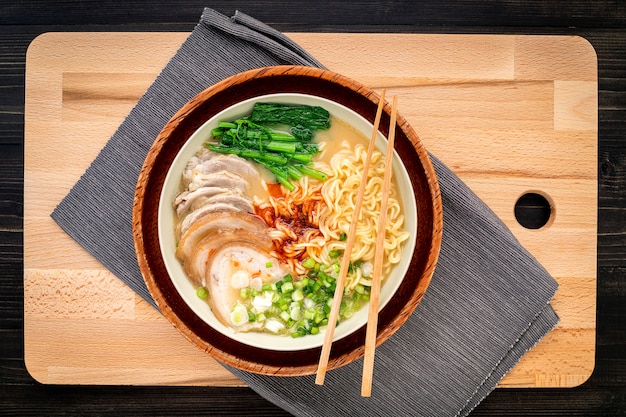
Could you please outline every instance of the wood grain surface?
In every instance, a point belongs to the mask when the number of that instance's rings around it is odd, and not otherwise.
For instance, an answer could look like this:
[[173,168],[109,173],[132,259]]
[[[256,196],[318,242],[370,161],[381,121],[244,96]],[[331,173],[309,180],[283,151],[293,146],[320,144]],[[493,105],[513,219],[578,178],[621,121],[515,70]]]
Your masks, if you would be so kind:
[[[499,385],[503,387],[571,387],[583,383],[593,372],[595,348],[597,202],[597,71],[595,50],[582,38],[561,36],[366,34],[292,33],[291,37],[331,69],[377,89],[385,87],[390,95],[398,94],[400,112],[409,120],[428,149],[445,162],[494,210],[561,285],[552,303],[561,320],[559,326],[523,357]],[[34,40],[26,56],[24,207],[24,350],[26,366],[35,380],[50,384],[238,385],[242,383],[209,357],[189,344],[170,324],[59,229],[49,215],[86,168],[188,34],[184,33],[47,33]],[[555,205],[550,226],[537,230],[524,229],[514,218],[515,200],[528,191],[543,193]]]

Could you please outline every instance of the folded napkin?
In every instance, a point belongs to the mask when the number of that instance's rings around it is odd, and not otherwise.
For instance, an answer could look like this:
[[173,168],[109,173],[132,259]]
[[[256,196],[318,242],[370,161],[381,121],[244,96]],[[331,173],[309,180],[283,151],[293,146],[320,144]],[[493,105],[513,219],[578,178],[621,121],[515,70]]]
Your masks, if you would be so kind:
[[[558,285],[535,259],[523,248],[497,216],[443,163],[433,156],[433,162],[440,181],[444,213],[443,241],[437,268],[424,298],[407,322],[376,351],[374,382],[371,399],[360,397],[362,360],[328,372],[324,386],[314,384],[314,375],[301,377],[276,377],[254,374],[228,367],[231,371],[266,399],[298,416],[364,415],[465,416],[488,394],[525,353],[559,322],[549,303]],[[52,213],[53,219],[75,240],[152,305],[156,306],[145,285],[137,264],[132,235],[132,213],[135,184],[146,154],[162,127],[185,102],[207,87],[233,74],[256,67],[286,64],[321,66],[319,62],[279,32],[240,12],[230,18],[206,8],[197,26],[118,129],[86,172]]]

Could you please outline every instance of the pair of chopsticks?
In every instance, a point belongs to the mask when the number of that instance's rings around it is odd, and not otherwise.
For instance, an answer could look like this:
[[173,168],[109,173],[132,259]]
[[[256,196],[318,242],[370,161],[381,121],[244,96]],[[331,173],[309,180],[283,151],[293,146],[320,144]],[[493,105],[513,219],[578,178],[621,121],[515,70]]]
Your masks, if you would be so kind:
[[[392,164],[395,136],[397,96],[393,96],[389,133],[387,146],[383,184],[380,216],[378,226],[372,282],[365,343],[365,354],[361,392],[362,396],[369,397],[371,393],[378,320],[378,309],[383,261],[383,254],[386,229],[387,208],[392,172]],[[374,149],[382,112],[384,105],[385,90],[383,89],[380,97],[371,138],[369,143],[362,176],[356,199],[353,217],[347,238],[339,275],[321,353],[316,376],[316,384],[323,385],[327,369],[333,337],[342,298],[352,250],[356,235],[356,231],[371,159]]]

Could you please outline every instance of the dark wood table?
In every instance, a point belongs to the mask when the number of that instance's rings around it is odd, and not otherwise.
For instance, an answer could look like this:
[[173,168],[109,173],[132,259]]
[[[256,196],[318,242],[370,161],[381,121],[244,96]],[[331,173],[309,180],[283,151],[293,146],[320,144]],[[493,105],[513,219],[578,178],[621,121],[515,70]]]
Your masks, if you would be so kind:
[[[52,31],[192,31],[205,5],[229,15],[237,8],[284,32],[472,33],[577,35],[586,38],[595,48],[598,59],[598,243],[596,363],[594,373],[588,381],[576,388],[500,388],[489,395],[471,415],[516,415],[611,416],[626,415],[626,3],[614,1],[452,1],[396,1],[340,2],[322,1],[261,2],[245,0],[235,3],[227,1],[202,2],[184,1],[163,5],[145,1],[128,2],[116,0],[102,2],[42,1],[4,2],[0,7],[0,379],[0,415],[287,415],[248,388],[228,387],[78,386],[38,384],[28,373],[24,365],[23,306],[24,75],[26,51],[31,41],[42,33]],[[530,220],[536,215],[531,200],[525,208]]]

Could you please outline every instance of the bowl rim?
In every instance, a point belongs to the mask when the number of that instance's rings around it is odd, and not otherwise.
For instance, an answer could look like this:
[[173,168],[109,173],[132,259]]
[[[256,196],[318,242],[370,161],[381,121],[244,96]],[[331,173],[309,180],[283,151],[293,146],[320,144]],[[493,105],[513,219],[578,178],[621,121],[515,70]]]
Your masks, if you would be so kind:
[[[288,65],[257,68],[233,75],[199,93],[180,108],[164,126],[148,152],[137,181],[133,210],[133,236],[140,270],[150,292],[164,316],[193,344],[221,362],[254,373],[289,376],[313,374],[316,370],[321,347],[297,351],[280,351],[251,347],[219,334],[193,313],[173,287],[159,254],[157,210],[143,210],[158,201],[169,164],[187,138],[214,114],[243,99],[270,93],[304,93],[326,98],[344,105],[360,114],[372,123],[380,97],[373,90],[354,80],[326,69]],[[441,245],[443,218],[440,191],[435,171],[428,154],[418,136],[402,115],[398,112],[396,122],[396,148],[410,174],[419,212],[416,247],[407,274],[394,297],[379,313],[377,344],[384,342],[405,322],[422,299],[434,272]],[[329,371],[364,356],[364,326],[349,337],[334,342],[328,364]],[[390,105],[385,103],[380,130],[386,138],[388,132]],[[411,167],[407,166],[404,156],[411,155]],[[361,342],[353,341],[357,336]]]

